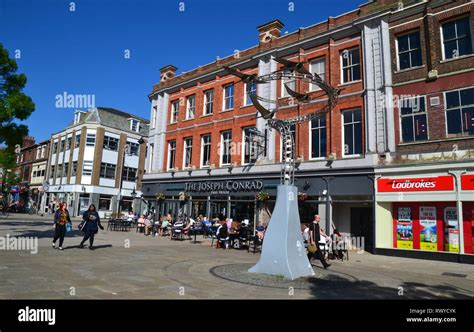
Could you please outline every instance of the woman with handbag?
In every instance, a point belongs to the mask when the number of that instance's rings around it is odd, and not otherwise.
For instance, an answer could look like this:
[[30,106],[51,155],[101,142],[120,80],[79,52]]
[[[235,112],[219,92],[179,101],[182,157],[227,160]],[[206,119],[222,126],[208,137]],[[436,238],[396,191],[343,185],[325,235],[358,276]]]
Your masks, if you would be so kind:
[[88,210],[84,212],[83,217],[83,223],[81,229],[85,233],[84,237],[79,246],[79,248],[83,248],[85,241],[89,240],[89,249],[94,251],[93,243],[95,234],[97,234],[99,227],[102,231],[105,228],[101,224],[99,214],[97,213],[95,205],[91,204],[88,209]]
[[66,203],[60,203],[58,210],[54,213],[55,234],[52,243],[52,247],[55,248],[55,243],[59,238],[59,245],[58,249],[63,251],[62,247],[67,227],[72,225],[68,210],[66,208]]

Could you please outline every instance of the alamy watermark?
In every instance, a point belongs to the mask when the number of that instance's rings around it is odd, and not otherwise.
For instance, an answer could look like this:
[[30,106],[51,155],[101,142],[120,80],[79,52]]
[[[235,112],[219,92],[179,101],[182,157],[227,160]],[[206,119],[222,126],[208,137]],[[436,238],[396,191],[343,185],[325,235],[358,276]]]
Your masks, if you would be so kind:
[[95,94],[71,94],[65,91],[61,94],[57,94],[55,97],[55,108],[76,109],[91,109],[95,108],[96,103],[95,102]]
[[11,237],[8,233],[5,237],[0,237],[0,251],[7,250],[30,251],[31,254],[37,254],[38,250],[38,237]]

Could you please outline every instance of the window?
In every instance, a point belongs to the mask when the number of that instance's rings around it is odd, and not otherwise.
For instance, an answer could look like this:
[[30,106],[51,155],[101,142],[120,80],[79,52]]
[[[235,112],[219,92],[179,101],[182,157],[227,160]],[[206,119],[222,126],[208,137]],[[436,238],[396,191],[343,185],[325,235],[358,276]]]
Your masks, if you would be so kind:
[[[317,58],[319,59],[312,60],[310,63],[310,71],[313,75],[316,74],[324,81],[326,81],[325,64],[325,58]],[[314,84],[310,84],[310,91],[316,91],[321,89],[318,85]]]
[[50,171],[49,178],[54,178],[55,167],[53,164],[50,168]]
[[46,147],[47,146],[43,146],[41,149],[41,158],[44,158],[45,157]]
[[[295,149],[291,151],[298,151],[297,147],[296,132],[296,127],[293,123],[293,125],[290,125],[290,132],[292,136],[293,142]],[[285,159],[285,151],[283,142],[283,138],[281,135],[280,139],[281,155],[281,161],[284,161]]]
[[398,66],[399,70],[420,66],[422,65],[422,53],[420,45],[420,33],[419,31],[397,37]]
[[71,136],[67,138],[66,141],[66,150],[69,150],[71,148],[72,140],[72,136]]
[[474,88],[466,89],[445,93],[446,105],[446,114],[448,135],[474,135]]
[[251,132],[256,128],[252,127],[248,127],[250,128],[245,128],[243,131],[244,142],[243,147],[244,148],[243,155],[243,163],[246,164],[255,163],[257,159],[257,143],[253,140],[254,134]]
[[234,84],[229,84],[231,85],[224,86],[224,97],[223,101],[224,101],[223,109],[225,110],[229,110],[233,109],[234,105]]
[[77,161],[73,161],[72,164],[71,176],[76,176],[77,174]]
[[192,157],[192,142],[193,142],[192,138],[185,138],[184,141],[184,151],[183,164],[183,168],[187,168],[191,167]]
[[190,119],[194,119],[195,115],[195,95],[194,95],[187,97],[186,119],[186,120]]
[[[148,150],[147,148],[148,160],[148,169],[150,173],[153,169],[153,165],[154,151],[154,145],[152,142],[149,146]],[[148,153],[149,151],[149,155]]]
[[358,155],[362,154],[362,127],[361,110],[357,110],[343,111],[344,149],[344,156]]
[[135,182],[136,181],[137,173],[137,168],[128,167],[124,167],[123,172],[122,179],[125,181]]
[[65,151],[65,139],[62,139],[60,143],[60,148],[59,152]]
[[281,97],[289,97],[289,95],[287,91],[285,86],[288,86],[291,90],[296,91],[296,82],[294,76],[294,72],[291,72],[287,70],[286,69],[283,73],[283,75],[284,75],[281,80]]
[[130,130],[134,132],[139,132],[139,129],[140,125],[139,127],[140,122],[138,120],[134,119],[130,119],[129,122],[130,120]]
[[38,147],[36,150],[36,159],[39,159],[40,158],[41,148]]
[[255,82],[251,82],[253,83],[246,83],[245,86],[245,95],[244,99],[245,101],[245,105],[250,105],[252,104],[251,95],[256,95],[257,93],[257,86]]
[[107,195],[100,195],[99,198],[99,210],[111,210],[111,201],[112,197]]
[[58,144],[58,142],[54,142],[53,145],[52,154],[53,152],[53,154],[57,152]]
[[175,169],[176,148],[176,141],[173,140],[168,142],[168,169]]
[[63,170],[63,177],[67,177],[68,176],[69,164],[70,163],[64,163]]
[[58,164],[57,167],[56,179],[57,178],[63,177],[62,176],[62,164]]
[[177,100],[175,101],[173,101],[171,105],[171,116],[170,123],[175,123],[178,121],[179,109],[179,101]]
[[118,151],[119,138],[116,138],[108,136],[104,136],[103,148],[109,150],[114,151]]
[[130,155],[133,155],[138,156],[139,154],[139,145],[138,143],[128,142],[126,143],[130,145]]
[[214,90],[209,90],[204,92],[204,115],[208,115],[213,114],[213,108],[214,94]]
[[425,102],[425,97],[416,97],[418,98],[405,99],[400,101],[401,132],[402,142],[408,142],[423,141],[428,139],[427,130],[427,122]]
[[75,143],[74,148],[79,148],[80,144],[81,135],[80,134],[76,134],[75,139]]
[[100,177],[103,178],[111,179],[115,179],[116,167],[116,165],[107,163],[101,163],[100,173]]
[[360,57],[359,48],[353,48],[355,49],[345,50],[341,53],[342,73],[342,83],[347,83],[360,80],[361,79],[360,66]]
[[467,17],[454,21],[448,22],[442,25],[442,35],[444,54],[444,59],[450,59],[465,55],[468,55],[472,53],[472,48],[471,29],[469,19],[469,17]]
[[321,158],[325,158],[327,153],[326,134],[326,115],[321,115],[311,121],[310,134],[310,140],[311,144],[310,153],[312,159]]
[[86,146],[94,146],[95,144],[95,138],[96,140],[95,134],[87,134],[86,137]]
[[221,155],[221,165],[226,165],[231,163],[232,136],[232,132],[230,131],[226,131],[221,133],[221,147],[220,151]]
[[92,161],[85,161],[84,160],[83,165],[82,175],[88,176],[92,175],[93,163]]
[[155,128],[156,124],[157,114],[157,106],[153,106],[152,110],[151,119],[151,128]]
[[202,152],[201,153],[201,167],[206,167],[210,166],[210,162],[211,142],[211,135],[203,135],[201,139]]

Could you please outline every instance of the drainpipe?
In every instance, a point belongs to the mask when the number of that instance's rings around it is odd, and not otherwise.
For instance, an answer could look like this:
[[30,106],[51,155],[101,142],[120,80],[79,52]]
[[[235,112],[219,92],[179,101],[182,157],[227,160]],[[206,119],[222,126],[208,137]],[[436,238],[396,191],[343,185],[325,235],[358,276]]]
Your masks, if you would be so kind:
[[459,251],[459,255],[461,255],[465,253],[464,242],[463,215],[462,204],[460,195],[461,187],[461,176],[466,173],[466,169],[461,171],[448,171],[448,174],[452,175],[454,177],[456,186],[456,202],[458,219],[459,239],[459,245],[460,249]]

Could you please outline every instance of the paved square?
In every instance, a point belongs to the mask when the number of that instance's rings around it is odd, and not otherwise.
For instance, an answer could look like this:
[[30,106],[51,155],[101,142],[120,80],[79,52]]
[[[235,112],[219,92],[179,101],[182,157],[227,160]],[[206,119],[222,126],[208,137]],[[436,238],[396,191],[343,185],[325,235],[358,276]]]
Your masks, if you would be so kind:
[[[474,298],[474,265],[381,256],[351,252],[349,261],[333,261],[329,270],[323,270],[318,262],[313,263],[317,278],[307,287],[299,287],[300,283],[282,281],[280,285],[273,283],[269,286],[259,286],[249,278],[247,283],[233,280],[232,269],[243,269],[257,262],[259,255],[237,250],[218,250],[210,247],[210,240],[198,236],[199,243],[195,244],[187,240],[179,242],[164,238],[146,236],[133,230],[129,232],[99,231],[95,241],[96,251],[76,248],[82,238],[82,233],[76,230],[67,235],[64,243],[65,251],[51,249],[53,230],[51,217],[44,217],[16,214],[0,220],[0,237],[38,236],[38,254],[32,254],[28,251],[0,250],[0,299],[7,299],[182,299],[289,299],[293,298],[308,299],[314,298],[329,299],[398,299],[439,299]],[[74,221],[75,230],[78,222]]]

